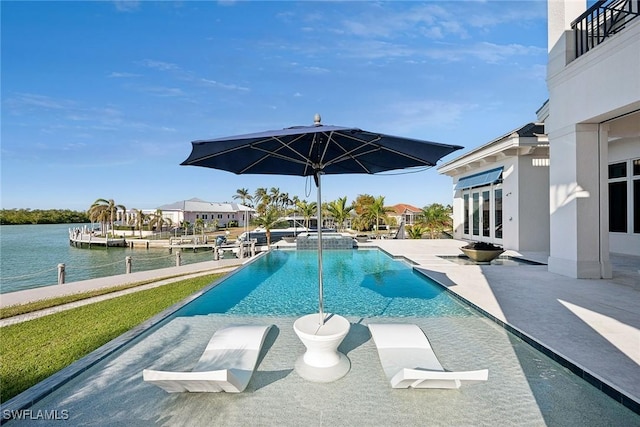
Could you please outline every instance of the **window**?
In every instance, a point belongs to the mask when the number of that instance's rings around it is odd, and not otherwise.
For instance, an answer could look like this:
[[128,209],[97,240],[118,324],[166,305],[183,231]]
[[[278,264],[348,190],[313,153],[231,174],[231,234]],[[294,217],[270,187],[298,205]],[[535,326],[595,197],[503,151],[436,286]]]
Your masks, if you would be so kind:
[[495,237],[501,239],[502,237],[502,189],[496,189],[494,194],[495,198],[494,214],[495,230]]
[[469,233],[469,194],[464,194],[463,197],[464,202],[463,213],[464,217],[463,226],[464,229],[463,234],[468,235]]
[[625,180],[620,182],[613,182],[609,183],[609,232],[627,232],[627,194],[626,196],[627,184]]
[[609,231],[613,232],[626,233],[631,232],[636,233],[640,233],[640,159],[631,159],[626,161],[610,164],[608,168],[608,173],[609,181],[608,185],[609,195]]
[[626,162],[621,162],[623,163],[618,163],[609,165],[609,179],[621,178],[626,177],[627,173],[626,172]]
[[633,195],[634,199],[633,204],[633,218],[634,222],[633,233],[640,233],[640,179],[636,179],[633,183]]
[[633,229],[633,233],[640,233],[640,159],[634,159],[633,162],[633,217],[634,224]]
[[472,198],[473,196],[473,235],[478,236],[479,236],[479,225],[480,217],[479,219],[480,214],[479,205],[479,193],[473,193]]
[[488,191],[482,191],[482,224],[483,236],[488,237],[490,236],[490,202],[489,198],[490,192]]
[[503,239],[502,224],[503,212],[502,214],[503,191],[501,183],[493,183],[489,185],[479,188],[466,189],[460,196],[462,199],[462,203],[461,207],[462,213],[461,223],[456,223],[456,228],[465,238],[490,242]]

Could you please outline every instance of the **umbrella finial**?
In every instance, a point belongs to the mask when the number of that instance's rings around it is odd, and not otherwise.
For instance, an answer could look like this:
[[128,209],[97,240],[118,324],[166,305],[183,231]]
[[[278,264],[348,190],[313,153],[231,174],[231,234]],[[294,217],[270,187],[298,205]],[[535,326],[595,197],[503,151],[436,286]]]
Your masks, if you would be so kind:
[[321,117],[319,113],[316,113],[314,117],[314,125],[316,126],[320,126],[321,124]]

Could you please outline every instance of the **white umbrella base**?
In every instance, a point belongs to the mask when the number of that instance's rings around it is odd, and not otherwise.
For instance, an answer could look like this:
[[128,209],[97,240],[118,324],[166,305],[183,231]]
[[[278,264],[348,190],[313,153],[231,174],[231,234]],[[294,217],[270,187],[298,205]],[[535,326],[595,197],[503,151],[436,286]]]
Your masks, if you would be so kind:
[[336,350],[349,331],[350,323],[343,317],[337,315],[325,314],[325,322],[321,326],[319,322],[319,314],[310,314],[297,319],[294,323],[294,330],[307,349],[305,353],[298,358],[295,365],[296,372],[304,379],[315,382],[331,382],[343,377],[350,369],[350,360],[344,355]]

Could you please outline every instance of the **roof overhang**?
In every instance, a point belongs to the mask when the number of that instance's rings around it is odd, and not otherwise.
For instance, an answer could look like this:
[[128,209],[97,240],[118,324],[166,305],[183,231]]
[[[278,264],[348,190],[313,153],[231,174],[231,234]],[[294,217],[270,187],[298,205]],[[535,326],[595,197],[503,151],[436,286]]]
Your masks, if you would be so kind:
[[534,155],[542,157],[548,157],[548,138],[546,134],[537,132],[543,130],[543,125],[538,123],[530,123],[460,156],[439,166],[437,169],[439,173],[450,176],[456,176],[485,167],[490,167],[496,163],[507,158],[512,157],[530,155]]

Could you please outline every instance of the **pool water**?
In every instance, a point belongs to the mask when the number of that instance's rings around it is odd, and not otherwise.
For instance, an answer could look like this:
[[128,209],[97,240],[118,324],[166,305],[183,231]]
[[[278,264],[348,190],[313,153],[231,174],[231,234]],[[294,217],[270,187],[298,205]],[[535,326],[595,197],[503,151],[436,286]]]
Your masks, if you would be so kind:
[[[405,262],[397,260],[378,250],[333,250],[323,252],[323,267],[324,311],[336,313],[345,316],[372,317],[397,317],[418,316],[422,317],[467,316],[473,315],[470,310],[452,297],[440,286],[416,271]],[[272,251],[229,277],[201,296],[175,313],[175,316],[204,315],[214,313],[253,316],[297,316],[318,311],[317,251]]]

